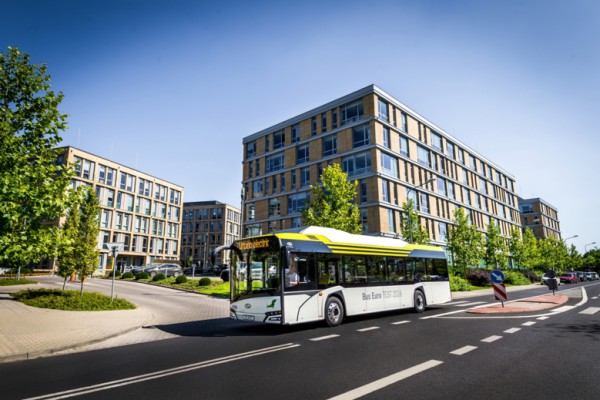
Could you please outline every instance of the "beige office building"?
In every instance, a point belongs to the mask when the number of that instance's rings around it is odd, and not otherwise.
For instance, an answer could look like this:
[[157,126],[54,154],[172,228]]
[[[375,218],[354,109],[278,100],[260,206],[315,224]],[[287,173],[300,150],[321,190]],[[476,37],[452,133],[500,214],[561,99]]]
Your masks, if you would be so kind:
[[117,257],[117,266],[142,265],[163,260],[175,261],[179,260],[184,188],[180,186],[73,147],[63,147],[64,152],[59,157],[59,163],[76,164],[76,175],[72,182],[72,188],[82,185],[89,185],[94,188],[100,202],[100,233],[98,239],[98,248],[101,252],[97,273],[101,274],[112,268],[112,257],[108,257],[108,251],[103,244],[111,242],[123,242],[123,249]]
[[519,204],[521,215],[522,232],[524,232],[526,228],[530,228],[536,238],[541,239],[552,237],[561,241],[561,234],[557,208],[540,198],[535,198],[525,199],[519,198]]
[[301,226],[301,210],[309,204],[311,194],[309,184],[316,184],[324,167],[332,163],[340,164],[351,180],[358,181],[357,203],[361,212],[364,233],[372,235],[399,236],[402,217],[402,204],[411,197],[419,212],[421,224],[426,228],[433,243],[443,245],[456,207],[467,209],[472,222],[483,232],[492,218],[497,222],[503,235],[508,237],[511,226],[521,227],[514,177],[499,166],[412,110],[376,86],[372,85],[345,96],[244,138],[243,177],[244,194],[243,215],[244,236],[253,235]]
[[[212,251],[221,245],[230,245],[240,237],[241,227],[240,209],[217,201],[184,202],[181,244],[181,260],[185,261],[192,257],[192,263],[202,267],[210,265]],[[230,265],[230,250],[217,253],[214,265]]]

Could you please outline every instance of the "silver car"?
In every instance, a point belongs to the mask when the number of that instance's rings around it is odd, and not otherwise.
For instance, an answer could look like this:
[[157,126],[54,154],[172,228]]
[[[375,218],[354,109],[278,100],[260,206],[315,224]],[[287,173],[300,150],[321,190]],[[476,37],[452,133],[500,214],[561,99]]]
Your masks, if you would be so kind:
[[147,272],[152,278],[158,274],[163,274],[166,278],[171,276],[176,277],[184,273],[182,267],[176,264],[153,264],[144,269],[144,272]]
[[[544,285],[548,285],[548,280],[552,279],[548,273],[544,273],[541,279],[541,284]],[[558,286],[561,284],[559,276],[555,274],[554,280],[556,281],[556,286]]]

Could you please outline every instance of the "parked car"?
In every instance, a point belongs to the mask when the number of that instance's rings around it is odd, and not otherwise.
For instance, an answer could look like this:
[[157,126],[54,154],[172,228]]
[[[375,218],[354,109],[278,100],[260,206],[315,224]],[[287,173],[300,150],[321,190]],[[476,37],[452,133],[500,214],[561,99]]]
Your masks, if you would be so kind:
[[144,268],[144,271],[148,273],[152,277],[158,274],[162,274],[169,278],[171,276],[176,277],[184,273],[180,265],[174,264],[154,264],[148,268]]
[[579,280],[577,274],[573,272],[568,272],[560,275],[560,281],[564,283],[577,283]]
[[199,275],[203,273],[203,268],[199,266],[196,266],[192,267],[186,267],[184,270],[185,275],[192,275],[192,271],[193,273],[193,275]]
[[580,271],[576,271],[574,272],[577,276],[579,281],[583,281],[582,282],[587,280],[586,275],[584,272]]
[[585,273],[587,280],[593,281],[594,280],[599,280],[598,275],[597,273],[592,271],[587,271],[589,272],[585,272]]
[[130,270],[134,275],[135,275],[140,272],[144,270],[144,269],[148,267],[148,265],[145,265],[141,266],[132,266]]
[[220,278],[225,282],[228,282],[229,280],[229,268],[226,268],[222,270],[220,274]]
[[541,279],[541,284],[544,285],[548,285],[548,281],[551,279],[554,279],[556,282],[556,286],[560,285],[561,282],[560,277],[555,274],[554,273],[554,277],[555,278],[551,278],[549,273],[544,273]]

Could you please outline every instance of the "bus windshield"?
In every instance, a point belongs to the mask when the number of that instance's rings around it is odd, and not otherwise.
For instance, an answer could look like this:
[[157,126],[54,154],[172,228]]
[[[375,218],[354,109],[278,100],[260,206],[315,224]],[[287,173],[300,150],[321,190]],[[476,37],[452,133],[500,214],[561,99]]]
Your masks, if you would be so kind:
[[236,254],[232,258],[232,265],[231,278],[233,285],[233,289],[231,298],[235,301],[248,296],[272,295],[281,292],[280,257],[279,249],[271,247],[254,249],[242,252],[242,260]]

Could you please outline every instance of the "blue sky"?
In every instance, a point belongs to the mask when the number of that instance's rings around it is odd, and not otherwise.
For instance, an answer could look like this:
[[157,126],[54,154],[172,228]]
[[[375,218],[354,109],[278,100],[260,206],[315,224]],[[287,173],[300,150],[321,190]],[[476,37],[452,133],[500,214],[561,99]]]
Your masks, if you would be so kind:
[[34,63],[47,63],[54,89],[66,94],[60,110],[70,116],[63,142],[184,186],[186,201],[216,200],[239,206],[242,151],[242,138],[370,84],[377,85],[514,176],[520,197],[540,197],[558,208],[563,237],[580,236],[570,241],[583,253],[585,245],[600,240],[596,226],[600,221],[600,190],[597,181],[599,138],[596,118],[600,103],[600,2],[592,0],[538,1],[322,1],[229,1],[135,0],[129,1],[3,0],[0,16],[0,44],[4,53],[9,45],[30,54]]

